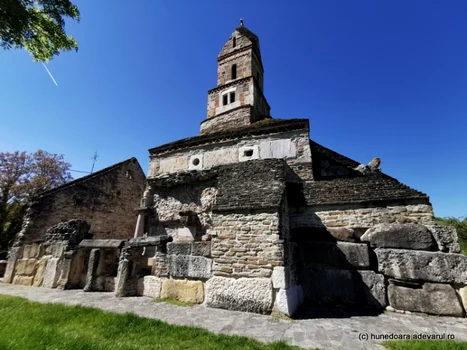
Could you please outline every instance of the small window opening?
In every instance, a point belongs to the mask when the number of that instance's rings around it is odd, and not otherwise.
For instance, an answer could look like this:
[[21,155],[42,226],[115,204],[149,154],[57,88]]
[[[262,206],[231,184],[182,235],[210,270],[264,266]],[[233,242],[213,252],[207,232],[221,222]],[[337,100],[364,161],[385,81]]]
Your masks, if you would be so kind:
[[231,70],[231,74],[232,78],[230,79],[236,79],[237,77],[237,65],[235,64],[233,65],[232,66]]
[[226,94],[224,95],[223,96],[223,105],[227,105],[228,103],[228,95]]
[[249,150],[245,150],[244,152],[244,156],[249,157],[251,157],[253,154],[253,150],[251,149]]
[[230,95],[230,103],[236,102],[235,101],[235,92],[231,92]]
[[236,47],[236,37],[233,37],[233,47]]
[[198,158],[194,158],[192,161],[192,164],[195,166],[199,165],[200,161]]

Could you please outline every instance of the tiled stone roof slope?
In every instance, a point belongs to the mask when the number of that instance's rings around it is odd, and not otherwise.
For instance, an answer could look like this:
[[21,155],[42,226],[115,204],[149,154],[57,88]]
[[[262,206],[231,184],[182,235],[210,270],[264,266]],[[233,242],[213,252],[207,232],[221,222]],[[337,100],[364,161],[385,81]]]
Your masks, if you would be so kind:
[[249,209],[253,210],[257,209],[276,208],[280,206],[285,187],[285,161],[281,159],[269,159],[265,160],[254,160],[221,167],[219,174],[218,181],[218,192],[213,209],[217,211],[244,209]]
[[[313,178],[307,179],[304,185],[304,194],[308,205],[321,205],[363,203],[385,201],[416,200],[425,204],[429,204],[429,197],[425,194],[401,183],[397,180],[383,173],[377,173],[369,175],[364,175],[352,169],[360,164],[355,161],[318,144],[310,140],[310,145],[312,153],[312,165]],[[324,171],[321,168],[324,164],[339,167],[347,171],[347,175],[337,176],[323,176]]]

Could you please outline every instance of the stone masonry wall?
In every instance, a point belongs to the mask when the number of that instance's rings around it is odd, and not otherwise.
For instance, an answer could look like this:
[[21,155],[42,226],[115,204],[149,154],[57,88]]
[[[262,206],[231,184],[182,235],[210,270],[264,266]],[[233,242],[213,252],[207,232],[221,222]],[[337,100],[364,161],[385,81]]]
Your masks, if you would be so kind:
[[[309,145],[308,132],[305,130],[296,130],[298,131],[285,132],[261,137],[247,138],[233,142],[217,143],[214,145],[195,147],[180,152],[176,152],[159,157],[155,157],[151,158],[148,178],[155,177],[161,174],[190,170],[205,170],[220,165],[231,164],[256,159],[285,158],[287,162],[295,164],[311,162],[311,153]],[[193,166],[193,161],[196,157],[199,161],[198,166]],[[251,155],[245,155],[245,151],[251,151]]]
[[308,207],[295,212],[291,216],[291,228],[308,227],[339,227],[368,228],[380,223],[414,223],[430,225],[434,223],[434,216],[432,206],[421,204],[419,205],[413,205],[381,206],[370,208],[359,208],[347,209],[343,205],[341,209],[323,210],[326,208],[314,208]]
[[26,244],[38,240],[43,239],[46,229],[60,222],[75,219],[82,219],[87,221],[91,226],[90,232],[94,233],[94,238],[118,238],[125,239],[133,236],[136,219],[136,214],[134,210],[138,205],[145,186],[145,176],[135,159],[104,173],[75,184],[58,189],[38,198],[31,206],[27,220],[21,234],[21,243]]
[[264,213],[254,214],[243,213],[227,214],[213,214],[213,227],[210,233],[213,235],[211,256],[213,257],[213,266],[212,268],[214,276],[236,277],[270,277],[274,266],[283,266],[284,249],[282,240],[279,233],[279,216],[278,212]]

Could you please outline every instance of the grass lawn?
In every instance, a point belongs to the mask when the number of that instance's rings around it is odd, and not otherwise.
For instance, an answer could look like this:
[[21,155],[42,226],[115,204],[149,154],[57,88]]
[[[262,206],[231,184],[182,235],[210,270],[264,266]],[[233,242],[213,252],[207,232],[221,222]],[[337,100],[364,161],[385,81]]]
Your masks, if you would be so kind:
[[459,342],[448,340],[401,340],[399,341],[387,341],[382,343],[387,349],[396,350],[467,350],[467,342]]
[[133,314],[116,314],[86,307],[68,306],[57,304],[43,304],[32,302],[22,298],[0,295],[0,350],[85,350],[162,349],[166,350],[179,349],[265,349],[272,350],[299,349],[282,343],[265,344],[244,337],[217,335],[201,329],[182,326],[173,326],[161,321],[141,318]]

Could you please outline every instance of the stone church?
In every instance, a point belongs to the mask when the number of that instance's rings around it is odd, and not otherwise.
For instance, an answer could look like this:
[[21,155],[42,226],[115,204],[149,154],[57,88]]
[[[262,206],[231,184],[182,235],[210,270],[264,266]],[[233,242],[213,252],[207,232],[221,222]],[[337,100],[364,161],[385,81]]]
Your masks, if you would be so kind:
[[435,225],[433,211],[428,196],[381,172],[378,157],[365,166],[310,140],[309,119],[276,119],[271,116],[271,108],[264,94],[264,71],[258,37],[242,24],[230,36],[217,57],[217,86],[208,91],[207,118],[201,122],[199,135],[149,149],[150,162],[144,193],[135,191],[142,200],[124,199],[135,209],[121,215],[132,215],[136,229],[130,233],[127,229],[116,235],[90,237],[89,214],[77,215],[67,223],[47,222],[48,230],[41,226],[43,239],[27,240],[13,248],[8,263],[8,282],[25,281],[21,276],[30,276],[24,284],[64,288],[82,288],[86,291],[112,291],[118,296],[142,295],[158,298],[169,298],[213,307],[260,313],[280,312],[289,316],[299,314],[304,305],[330,308],[341,305],[359,309],[383,310],[387,308],[441,315],[465,316],[467,305],[467,256],[461,256],[456,230]]

